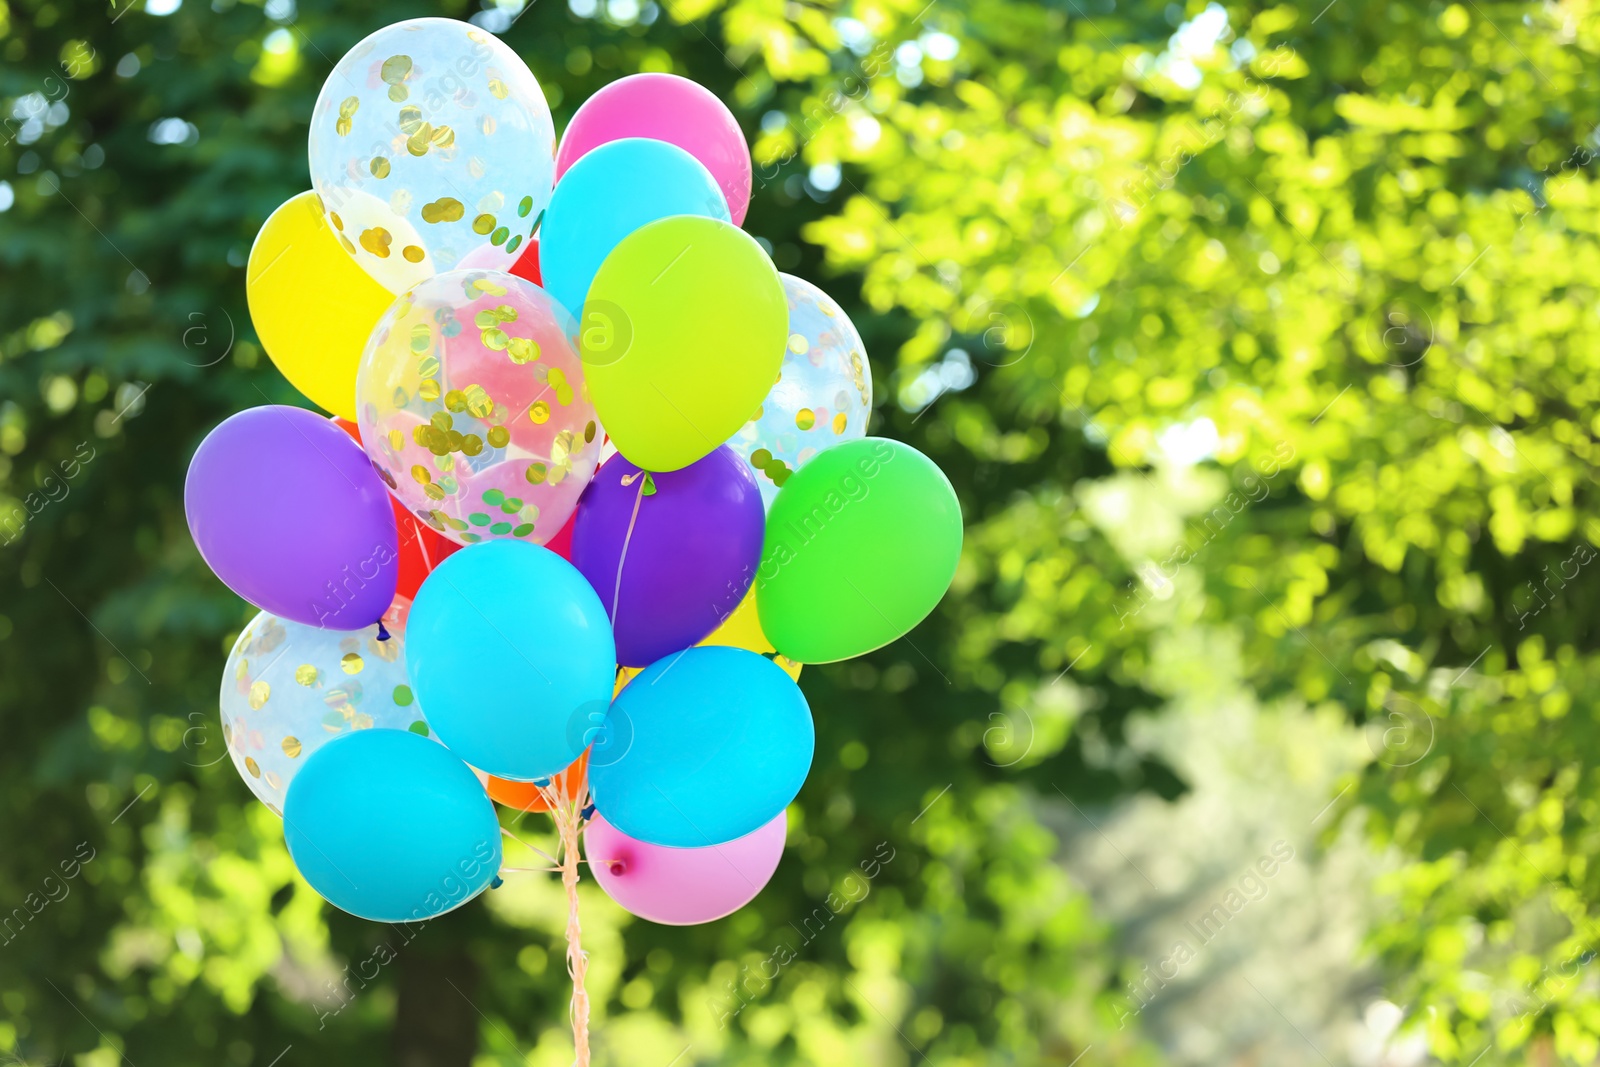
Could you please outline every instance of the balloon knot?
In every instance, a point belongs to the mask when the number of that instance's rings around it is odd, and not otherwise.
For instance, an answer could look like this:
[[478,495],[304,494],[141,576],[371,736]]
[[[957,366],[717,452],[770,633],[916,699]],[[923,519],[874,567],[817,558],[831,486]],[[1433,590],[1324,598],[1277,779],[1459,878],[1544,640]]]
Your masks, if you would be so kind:
[[621,860],[614,859],[607,862],[608,867],[612,874],[619,876],[625,874],[627,867],[626,863]]
[[378,630],[377,638],[381,641],[385,641],[389,640],[391,636],[380,619],[377,624]]
[[595,805],[591,804],[583,809],[580,814],[580,818],[586,820],[592,818],[596,810]]
[[496,875],[490,884],[490,889],[496,889],[502,886],[504,882],[500,876]]

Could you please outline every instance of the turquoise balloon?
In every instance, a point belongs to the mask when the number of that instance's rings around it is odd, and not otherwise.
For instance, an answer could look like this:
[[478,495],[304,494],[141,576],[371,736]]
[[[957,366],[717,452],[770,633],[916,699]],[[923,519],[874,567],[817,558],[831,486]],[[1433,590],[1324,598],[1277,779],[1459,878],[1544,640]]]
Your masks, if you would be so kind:
[[605,258],[620,241],[644,225],[670,216],[695,215],[730,221],[727,200],[709,171],[693,155],[673,144],[648,138],[625,138],[607,143],[583,155],[558,181],[540,230],[539,263],[544,288],[575,316],[581,314],[590,285]]
[[471,545],[449,556],[425,579],[412,606],[408,624],[408,666],[418,703],[428,708],[428,722],[439,739],[469,765],[504,779],[527,781],[548,777],[569,766],[585,748],[593,725],[602,720],[612,695],[617,667],[613,633],[602,602],[579,571],[553,551],[524,542],[501,540]]
[[637,839],[656,845],[693,848],[722,844],[760,828],[785,809],[802,786],[814,754],[814,728],[808,704],[793,680],[780,667],[759,654],[734,647],[696,647],[658,660],[628,684],[613,703],[590,756],[589,778],[595,806],[614,827]]
[[336,907],[361,918],[383,922],[419,921],[450,911],[478,895],[498,874],[502,857],[500,828],[492,802],[472,770],[440,744],[407,731],[371,729],[338,736],[313,753],[290,784],[284,807],[285,838],[294,863],[313,888]]

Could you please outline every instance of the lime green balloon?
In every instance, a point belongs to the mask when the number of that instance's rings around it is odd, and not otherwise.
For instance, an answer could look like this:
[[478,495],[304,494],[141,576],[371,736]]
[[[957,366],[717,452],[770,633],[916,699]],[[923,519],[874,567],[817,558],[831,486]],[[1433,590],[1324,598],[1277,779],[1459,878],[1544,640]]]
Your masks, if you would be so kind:
[[910,446],[887,439],[871,437],[840,444],[821,452],[787,479],[769,511],[756,597],[762,630],[779,653],[802,663],[825,663],[861,655],[904,636],[935,608],[954,578],[963,538],[960,504],[947,478],[934,462]]
[[756,241],[739,228],[719,219],[676,215],[645,225],[622,240],[605,258],[590,287],[579,325],[579,347],[590,397],[609,436],[625,457],[646,470],[665,472],[688,466],[725,442],[752,417],[779,376],[787,337],[788,308],[777,270]]

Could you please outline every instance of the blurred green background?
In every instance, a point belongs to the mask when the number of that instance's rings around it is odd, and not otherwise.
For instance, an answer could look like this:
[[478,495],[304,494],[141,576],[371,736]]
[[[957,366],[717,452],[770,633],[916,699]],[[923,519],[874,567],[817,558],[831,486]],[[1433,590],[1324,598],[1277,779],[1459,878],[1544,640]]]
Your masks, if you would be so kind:
[[300,401],[261,353],[245,311],[243,266],[256,228],[278,203],[307,187],[305,124],[331,62],[377,26],[426,13],[475,19],[527,59],[562,124],[596,87],[635,70],[669,70],[701,80],[734,107],[758,159],[749,222],[781,268],[823,284],[862,328],[877,384],[873,432],[910,441],[948,471],[966,508],[968,544],[952,594],[912,636],[862,660],[804,672],[819,744],[778,874],[752,907],[706,928],[672,929],[632,920],[584,884],[597,1063],[649,1067],[707,1064],[1593,1064],[1600,1053],[1597,713],[1600,400],[1600,186],[1596,182],[1600,16],[1591,0],[1246,4],[1114,0],[512,0],[500,6],[309,0],[0,0],[0,1030],[0,1060],[30,1064],[563,1064],[571,1060],[557,882],[526,874],[409,939],[328,909],[292,871],[277,820],[247,792],[224,756],[215,699],[227,648],[252,613],[205,570],[185,530],[179,490],[203,433],[238,408]]

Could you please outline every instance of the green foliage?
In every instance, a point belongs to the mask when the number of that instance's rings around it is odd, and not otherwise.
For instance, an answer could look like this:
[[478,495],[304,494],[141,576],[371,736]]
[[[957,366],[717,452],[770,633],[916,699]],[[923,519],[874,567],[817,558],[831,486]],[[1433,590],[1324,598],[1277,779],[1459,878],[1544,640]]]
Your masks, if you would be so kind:
[[[1335,2],[1325,8],[1150,3],[863,0],[851,5],[701,0],[586,17],[544,0],[505,30],[564,118],[604,81],[640,69],[684,72],[732,101],[756,148],[758,185],[748,224],[781,267],[824,283],[864,332],[881,400],[873,430],[923,448],[949,473],[967,512],[967,545],[952,595],[912,637],[864,660],[805,672],[820,742],[780,874],[750,909],[706,929],[667,929],[629,920],[586,888],[599,1063],[1071,1063],[1090,1045],[1101,1062],[1155,1062],[1137,1028],[1118,1029],[1129,963],[1064,866],[1052,811],[1187,785],[1157,752],[1129,742],[1134,722],[1186,698],[1163,671],[1173,635],[1222,634],[1262,707],[1302,706],[1370,730],[1376,760],[1341,783],[1329,825],[1353,826],[1397,859],[1368,942],[1391,993],[1444,1060],[1594,1059],[1600,1026],[1587,967],[1595,950],[1595,687],[1600,655],[1586,618],[1600,518],[1592,487],[1600,400],[1594,64],[1600,21],[1593,4]],[[205,572],[182,523],[181,477],[198,439],[231,410],[296,398],[253,341],[241,271],[255,228],[278,203],[306,187],[304,124],[330,62],[373,27],[417,14],[470,15],[465,5],[187,3],[161,17],[139,4],[14,0],[0,8],[0,175],[0,448],[0,806],[8,832],[0,904],[27,917],[0,936],[0,1050],[28,1061],[270,1062],[367,1060],[387,1040],[399,1062],[563,1062],[569,1057],[558,889],[532,874],[418,933],[371,927],[325,909],[291,871],[276,822],[236,781],[215,722],[216,677],[248,610]],[[795,958],[766,978],[780,944]]]

